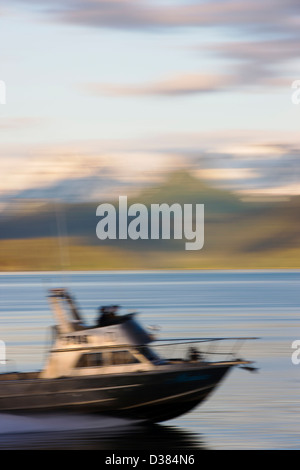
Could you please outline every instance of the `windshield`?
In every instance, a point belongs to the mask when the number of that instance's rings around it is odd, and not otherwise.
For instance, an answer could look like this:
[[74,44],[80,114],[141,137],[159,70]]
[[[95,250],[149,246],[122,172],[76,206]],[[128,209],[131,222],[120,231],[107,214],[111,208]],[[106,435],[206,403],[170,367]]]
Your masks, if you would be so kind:
[[166,361],[161,358],[151,349],[147,346],[141,346],[137,348],[140,354],[141,354],[145,357],[151,362],[157,364],[164,364]]

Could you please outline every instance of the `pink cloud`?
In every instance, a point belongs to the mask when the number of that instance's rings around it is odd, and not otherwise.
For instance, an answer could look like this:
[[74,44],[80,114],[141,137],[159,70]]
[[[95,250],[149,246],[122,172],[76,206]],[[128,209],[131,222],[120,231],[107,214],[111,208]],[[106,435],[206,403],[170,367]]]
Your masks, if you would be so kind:
[[165,79],[144,84],[129,85],[100,83],[91,83],[84,86],[85,90],[89,93],[95,95],[122,96],[163,96],[184,95],[200,93],[204,93],[221,90],[232,83],[229,76],[223,76],[204,74],[178,74]]

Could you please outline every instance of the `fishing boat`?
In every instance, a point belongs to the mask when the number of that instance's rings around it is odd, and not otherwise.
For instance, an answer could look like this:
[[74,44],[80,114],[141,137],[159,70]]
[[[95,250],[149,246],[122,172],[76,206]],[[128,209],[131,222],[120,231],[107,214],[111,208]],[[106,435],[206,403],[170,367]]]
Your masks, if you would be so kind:
[[[228,338],[193,338],[189,340],[182,338],[159,340],[138,322],[134,313],[118,314],[117,307],[102,307],[99,319],[94,326],[86,325],[74,300],[65,289],[53,289],[48,293],[56,321],[53,331],[52,343],[43,369],[37,372],[24,372],[4,373],[0,375],[0,412],[27,413],[53,412],[94,413],[127,417],[149,422],[159,422],[171,419],[187,412],[198,405],[212,393],[232,368],[241,367],[251,370],[255,369],[250,361],[238,359],[234,350],[225,360],[208,360],[209,353],[203,354],[200,347],[205,343],[212,343],[224,341]],[[157,352],[157,346],[169,346],[173,354],[165,357]],[[173,357],[178,346],[185,348],[185,357]],[[254,338],[232,338],[238,342]]]

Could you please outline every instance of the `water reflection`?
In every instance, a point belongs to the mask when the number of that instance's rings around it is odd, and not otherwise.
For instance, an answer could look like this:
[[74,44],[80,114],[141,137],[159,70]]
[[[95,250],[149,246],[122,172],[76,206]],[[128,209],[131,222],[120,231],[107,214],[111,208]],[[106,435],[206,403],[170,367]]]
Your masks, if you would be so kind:
[[149,426],[135,425],[121,428],[102,429],[49,432],[37,433],[39,432],[8,434],[1,436],[0,443],[0,449],[8,449],[75,450],[144,450],[150,451],[152,450],[177,451],[182,449],[195,450],[193,451],[207,449],[201,435],[197,435],[189,431],[171,426],[159,425],[158,424]]

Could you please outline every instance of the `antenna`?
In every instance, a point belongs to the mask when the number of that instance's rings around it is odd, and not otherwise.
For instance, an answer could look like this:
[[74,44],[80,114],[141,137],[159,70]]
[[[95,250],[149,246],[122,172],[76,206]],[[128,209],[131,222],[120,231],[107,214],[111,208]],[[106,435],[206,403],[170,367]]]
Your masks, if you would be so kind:
[[69,249],[68,243],[67,232],[66,221],[62,203],[57,199],[55,201],[55,211],[57,227],[60,257],[61,270],[65,272],[66,284],[67,282],[67,274],[66,276],[67,267],[70,266]]

